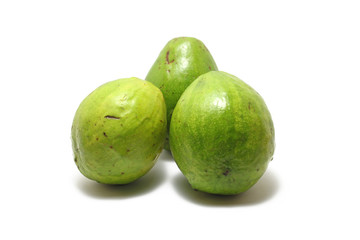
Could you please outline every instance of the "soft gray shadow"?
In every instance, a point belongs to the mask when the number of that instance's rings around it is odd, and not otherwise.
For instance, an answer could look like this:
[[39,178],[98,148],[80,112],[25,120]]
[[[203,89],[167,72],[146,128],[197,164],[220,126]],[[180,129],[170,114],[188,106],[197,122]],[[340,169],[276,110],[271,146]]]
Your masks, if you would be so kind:
[[173,157],[170,151],[169,151],[165,149],[163,149],[163,152],[162,150],[160,157],[159,155],[159,160],[162,161],[174,161]]
[[186,178],[180,173],[173,178],[173,184],[175,188],[179,195],[191,202],[196,204],[208,206],[221,206],[226,207],[247,206],[259,204],[263,203],[270,199],[275,195],[279,188],[279,183],[274,173],[267,171],[257,183],[251,188],[247,191],[243,193],[236,195],[222,196],[224,195],[216,195],[202,192],[192,189]]
[[139,179],[132,183],[124,185],[110,185],[98,183],[94,181],[88,179],[83,176],[79,176],[76,180],[76,185],[84,194],[94,198],[103,199],[123,199],[127,198],[140,196],[148,193],[154,190],[163,183],[166,177],[164,165],[163,161],[158,161],[155,165],[149,172]]

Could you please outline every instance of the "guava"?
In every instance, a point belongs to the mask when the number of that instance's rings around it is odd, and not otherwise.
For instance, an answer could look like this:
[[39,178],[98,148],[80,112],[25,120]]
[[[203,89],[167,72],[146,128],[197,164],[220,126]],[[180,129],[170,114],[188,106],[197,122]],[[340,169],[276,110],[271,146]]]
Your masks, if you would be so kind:
[[77,110],[73,121],[71,133],[72,137],[72,146],[76,165],[82,174],[88,178],[101,183],[110,184],[126,184],[134,181],[148,172],[154,165],[163,148],[167,129],[166,124],[166,107],[161,91],[151,83],[134,77],[115,80],[104,84],[95,90],[83,100]]
[[173,113],[170,128],[170,143],[171,151],[177,165],[193,188],[205,192],[214,194],[227,195],[237,194],[246,191],[256,183],[264,173],[273,156],[275,147],[275,138],[273,122],[269,111],[263,99],[254,89],[238,78],[225,72],[212,71],[197,78],[183,93],[176,106]]
[[[173,110],[179,98],[186,88],[200,75],[210,71],[217,70],[217,66],[211,54],[203,42],[195,38],[187,37],[178,37],[180,38],[175,38],[169,41],[160,53],[158,57],[146,76],[146,80],[153,83],[156,86],[162,91],[166,103],[167,111],[167,123],[169,128]],[[169,150],[168,135],[165,144],[165,149]]]

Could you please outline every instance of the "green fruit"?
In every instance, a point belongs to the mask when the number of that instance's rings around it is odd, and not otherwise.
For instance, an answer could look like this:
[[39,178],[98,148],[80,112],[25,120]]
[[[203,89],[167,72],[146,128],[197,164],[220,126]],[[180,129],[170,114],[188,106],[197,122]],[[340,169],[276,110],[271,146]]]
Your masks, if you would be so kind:
[[[181,95],[190,84],[200,75],[213,70],[217,70],[217,67],[210,53],[204,44],[198,39],[187,37],[179,37],[181,38],[176,38],[169,41],[160,53],[157,59],[148,73],[146,77],[146,80],[151,82],[162,91],[166,103],[167,111],[167,117],[168,129],[169,129],[171,117],[176,104]],[[168,137],[166,137],[165,149],[169,150]]]
[[109,82],[99,87],[84,99],[80,105],[74,117],[72,128],[72,145],[76,164],[82,174],[88,178],[101,183],[112,184],[126,184],[134,181],[142,176],[152,168],[161,152],[163,147],[166,134],[166,107],[161,91],[152,84],[137,78],[127,78]]
[[224,195],[237,194],[245,191],[255,184],[264,173],[274,153],[274,129],[271,116],[265,103],[260,95],[248,85],[239,79],[227,73],[214,71],[205,74],[196,79],[184,92],[174,110],[170,128],[170,145],[173,156],[178,166],[193,188],[205,192]]

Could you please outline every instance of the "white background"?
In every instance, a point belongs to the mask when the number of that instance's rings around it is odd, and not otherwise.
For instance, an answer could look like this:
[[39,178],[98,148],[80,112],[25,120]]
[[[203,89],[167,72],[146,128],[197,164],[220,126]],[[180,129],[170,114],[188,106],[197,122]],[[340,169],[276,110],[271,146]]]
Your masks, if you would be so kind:
[[[0,1],[0,108],[0,161],[0,239],[329,239],[359,239],[360,141],[359,87],[360,75],[360,9],[358,1],[194,1]],[[139,181],[123,187],[111,187],[98,184],[83,177],[73,162],[70,137],[72,119],[81,100],[99,85],[115,79],[135,76],[143,79],[167,41],[178,36],[191,36],[202,40],[211,52],[219,68],[240,78],[257,90],[264,98],[272,114],[275,126],[277,144],[274,158],[264,176],[251,190],[238,196],[226,197],[214,196],[192,191],[168,153],[164,151],[154,169]]]

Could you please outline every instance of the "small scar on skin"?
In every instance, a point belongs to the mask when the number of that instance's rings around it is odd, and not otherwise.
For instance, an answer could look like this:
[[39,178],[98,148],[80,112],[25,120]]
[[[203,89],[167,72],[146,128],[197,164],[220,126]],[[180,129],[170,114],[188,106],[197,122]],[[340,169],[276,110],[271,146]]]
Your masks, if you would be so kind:
[[114,146],[110,146],[111,150],[113,147]]
[[103,118],[112,119],[118,119],[116,120],[120,119],[120,117],[110,116],[112,115],[107,115]]
[[166,56],[166,60],[167,64],[173,63],[174,62],[174,58],[172,61],[169,61],[169,51],[167,51]]
[[123,173],[125,172],[121,172],[121,175],[125,174]]
[[104,131],[103,134],[105,137],[108,137],[106,133]]
[[256,171],[259,171],[259,168],[257,168]]
[[160,120],[161,123],[163,123],[163,120]]
[[97,142],[99,138],[97,136],[96,140]]
[[224,173],[223,171],[223,175],[226,176],[228,175],[230,171],[227,169]]
[[128,150],[127,148],[127,152],[130,152],[129,148]]
[[209,70],[211,70],[211,66],[209,66]]

